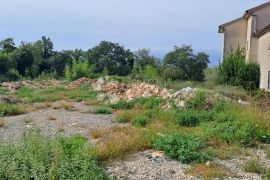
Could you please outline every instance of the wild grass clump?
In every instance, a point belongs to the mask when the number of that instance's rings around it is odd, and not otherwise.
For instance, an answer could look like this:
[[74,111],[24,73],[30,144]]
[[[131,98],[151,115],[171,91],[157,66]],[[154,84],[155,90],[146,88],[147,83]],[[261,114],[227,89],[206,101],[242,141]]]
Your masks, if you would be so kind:
[[132,119],[132,122],[133,126],[138,127],[145,127],[146,126],[148,122],[148,118],[146,116],[142,115],[138,116]]
[[93,112],[95,114],[112,114],[112,112],[110,108],[106,107],[98,107],[94,109]]
[[122,109],[130,109],[132,107],[131,103],[124,100],[120,100],[120,101],[114,104],[112,104],[109,106],[113,109],[121,110]]
[[0,95],[4,95],[8,93],[8,90],[4,88],[0,88]]
[[0,118],[0,128],[1,128],[5,127],[6,123],[5,120]]
[[201,91],[197,91],[195,95],[196,96],[194,96],[188,100],[187,99],[186,104],[187,108],[195,110],[201,110],[205,109],[206,103],[206,97],[205,93]]
[[193,135],[187,134],[182,134],[176,133],[174,134],[168,135],[154,136],[152,139],[152,144],[153,148],[159,150],[163,150],[167,156],[180,161],[183,163],[200,162],[204,162],[210,158],[207,154],[202,151],[205,146],[204,145],[202,140],[198,137]]
[[18,115],[23,113],[23,111],[18,105],[14,104],[0,104],[0,116],[7,116]]
[[116,116],[116,121],[120,123],[125,123],[131,121],[133,115],[132,114],[130,111],[125,111],[121,113]]
[[98,165],[95,150],[86,146],[86,138],[79,136],[73,136],[69,138],[59,137],[53,140],[44,137],[38,132],[32,132],[24,135],[24,137],[16,144],[0,144],[0,161],[1,165],[0,170],[0,179],[23,179],[27,180],[32,179],[105,179],[106,177],[102,170]]
[[105,161],[109,161],[117,159],[122,158],[127,155],[142,150],[144,150],[150,147],[150,143],[149,138],[146,137],[145,132],[143,129],[139,129],[132,127],[129,126],[125,127],[116,127],[111,129],[106,133],[104,133],[104,137],[100,138],[104,138],[104,142],[98,147],[98,155],[99,159]]
[[197,112],[189,111],[183,111],[185,112],[178,113],[176,117],[176,123],[182,126],[190,127],[197,126],[200,122],[200,117],[198,113]]
[[247,172],[253,173],[262,174],[265,172],[265,169],[261,166],[257,160],[251,160],[247,161],[244,165],[244,170]]
[[199,177],[204,177],[202,178],[206,180],[219,179],[223,179],[224,177],[233,176],[233,173],[227,168],[218,164],[210,163],[210,165],[201,164],[197,164],[193,165],[190,169],[185,170],[185,173],[192,176]]

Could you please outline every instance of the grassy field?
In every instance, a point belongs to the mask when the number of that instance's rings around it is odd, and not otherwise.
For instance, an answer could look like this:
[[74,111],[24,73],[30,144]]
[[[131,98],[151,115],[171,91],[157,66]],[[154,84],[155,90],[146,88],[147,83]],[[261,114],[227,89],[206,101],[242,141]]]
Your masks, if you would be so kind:
[[[86,138],[76,136],[68,138],[58,137],[51,141],[36,132],[25,135],[17,145],[2,144],[0,148],[0,159],[1,163],[0,178],[15,179],[21,175],[26,179],[37,177],[44,179],[67,179],[74,177],[81,179],[87,179],[94,176],[100,179],[107,179],[99,166],[99,162],[108,162],[120,159],[130,154],[147,149],[163,150],[166,156],[184,163],[192,164],[192,168],[185,173],[193,175],[197,172],[204,178],[229,176],[230,172],[226,168],[213,165],[206,167],[202,166],[213,158],[228,159],[248,153],[247,148],[254,148],[262,144],[270,144],[270,116],[269,112],[270,97],[268,93],[259,91],[254,94],[235,87],[223,86],[217,86],[213,87],[206,84],[176,83],[159,84],[159,85],[177,90],[190,85],[202,89],[193,97],[186,101],[186,107],[175,107],[170,101],[156,97],[134,99],[130,101],[122,100],[117,103],[112,104],[97,100],[98,92],[94,92],[90,86],[85,84],[75,89],[68,89],[63,85],[45,89],[20,88],[15,94],[11,94],[6,90],[0,88],[0,94],[13,96],[25,102],[30,106],[41,102],[39,109],[50,107],[51,102],[62,100],[81,102],[95,107],[92,112],[98,114],[113,114],[117,122],[123,123],[123,127],[108,129],[95,129],[89,136],[94,139],[104,139],[103,144],[96,146],[92,145],[86,146]],[[19,104],[0,104],[0,116],[19,115],[27,110]],[[249,172],[255,172],[267,178],[270,176],[267,169],[261,167],[254,161],[245,164],[245,170]],[[216,98],[216,92],[231,99],[230,101]],[[247,100],[250,104],[248,105],[237,104],[238,99]],[[63,104],[57,108],[71,109],[73,105]],[[171,104],[171,109],[163,109],[167,103]],[[0,128],[5,126],[4,120],[0,120]],[[270,152],[268,148],[268,157]],[[211,103],[209,106],[209,98]]]

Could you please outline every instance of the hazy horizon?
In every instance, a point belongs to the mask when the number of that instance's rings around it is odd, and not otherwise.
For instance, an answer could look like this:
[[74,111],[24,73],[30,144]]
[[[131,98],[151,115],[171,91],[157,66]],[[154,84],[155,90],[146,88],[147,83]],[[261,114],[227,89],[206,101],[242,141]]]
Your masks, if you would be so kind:
[[116,0],[112,1],[106,0],[79,0],[75,1],[69,0],[59,0],[56,2],[53,0],[26,0],[22,1],[18,0],[9,0],[0,3],[0,25],[1,29],[0,38],[13,37],[18,46],[20,41],[32,42],[37,40],[44,35],[50,37],[53,42],[56,50],[82,49],[86,50],[98,44],[100,41],[105,40],[119,43],[129,49],[134,50],[141,48],[150,48],[153,54],[161,58],[176,45],[180,46],[184,44],[192,45],[195,51],[204,51],[210,55],[211,65],[218,64],[220,58],[221,44],[221,38],[217,31],[219,25],[239,17],[243,15],[244,11],[248,9],[266,2],[262,0],[245,1],[241,0],[222,0],[214,1],[206,0],[202,1],[194,0],[185,1],[183,0],[150,0],[146,1],[140,0]]

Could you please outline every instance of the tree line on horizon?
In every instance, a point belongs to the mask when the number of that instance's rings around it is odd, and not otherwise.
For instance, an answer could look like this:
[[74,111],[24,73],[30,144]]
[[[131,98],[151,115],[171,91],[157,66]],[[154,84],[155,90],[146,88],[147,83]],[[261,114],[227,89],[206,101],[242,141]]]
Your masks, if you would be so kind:
[[175,46],[173,51],[167,53],[163,59],[160,59],[152,55],[150,49],[140,49],[134,52],[116,43],[106,41],[102,41],[97,45],[85,51],[80,49],[55,51],[53,42],[49,37],[43,36],[41,39],[34,42],[22,42],[17,47],[13,38],[6,38],[0,42],[0,81],[17,80],[24,78],[34,79],[46,75],[52,76],[55,78],[60,78],[69,76],[69,79],[76,79],[82,76],[96,77],[102,74],[123,76],[132,75],[135,77],[144,75],[148,79],[160,77],[158,78],[177,80],[204,81],[204,75],[203,71],[208,67],[209,57],[207,54],[202,52],[196,54],[195,55],[191,46],[184,45],[180,47]]

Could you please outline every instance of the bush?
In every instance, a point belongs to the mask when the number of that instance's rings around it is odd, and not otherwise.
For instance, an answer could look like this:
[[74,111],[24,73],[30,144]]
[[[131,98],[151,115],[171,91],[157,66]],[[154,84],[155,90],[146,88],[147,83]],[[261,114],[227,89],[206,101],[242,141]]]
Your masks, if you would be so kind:
[[205,108],[206,102],[206,97],[204,92],[200,91],[198,91],[193,97],[186,101],[186,106],[191,109],[198,110],[203,110]]
[[21,77],[19,73],[16,69],[9,69],[6,76],[7,76],[7,78],[11,81],[16,81],[20,79],[21,79]]
[[228,121],[232,121],[236,120],[236,118],[235,114],[229,111],[225,112],[223,112],[218,114],[215,116],[215,120],[220,123],[223,123]]
[[190,111],[183,111],[185,112],[178,113],[176,116],[176,120],[177,124],[182,125],[180,126],[185,126],[189,127],[196,126],[200,123],[200,117],[196,112]]
[[259,85],[260,75],[260,70],[259,65],[253,63],[249,64],[245,64],[245,50],[239,48],[234,51],[233,51],[226,57],[224,59],[219,69],[220,82],[223,83],[231,85],[240,86],[241,86],[247,90],[253,91],[254,90],[258,89]]
[[124,100],[120,100],[120,101],[114,104],[112,104],[109,106],[113,109],[119,109],[117,110],[124,109],[130,109],[131,107],[131,103],[128,102]]
[[89,63],[86,61],[77,61],[79,62],[73,61],[72,67],[71,68],[68,66],[65,67],[65,76],[68,81],[69,79],[69,81],[78,79],[82,77],[89,77],[91,72],[90,69]]
[[159,79],[159,75],[157,69],[154,67],[150,65],[148,65],[144,68],[143,73],[143,78],[148,81],[152,81],[157,80]]
[[99,107],[101,108],[97,108],[93,110],[93,113],[96,114],[112,114],[111,109],[110,109],[106,107]]
[[129,121],[131,118],[130,113],[129,112],[125,112],[121,114],[116,117],[116,121],[120,123],[124,123],[129,122]]
[[158,150],[164,150],[165,154],[170,157],[177,160],[181,161],[183,163],[199,162],[203,162],[209,159],[209,156],[202,152],[202,150],[204,147],[204,145],[202,141],[199,137],[192,135],[187,135],[176,133],[176,134],[160,136],[154,136],[152,139],[152,147]]
[[145,127],[147,124],[147,117],[142,115],[140,116],[138,116],[132,119],[132,124],[136,127]]
[[106,177],[102,170],[98,165],[95,150],[85,147],[86,138],[79,136],[75,136],[67,138],[59,137],[53,140],[41,136],[39,132],[32,132],[26,134],[16,145],[8,144],[0,144],[0,161],[1,165],[0,170],[0,179],[23,179],[27,180],[32,179],[105,179]]
[[3,116],[16,115],[22,114],[23,112],[17,105],[13,104],[0,104],[0,116]]

